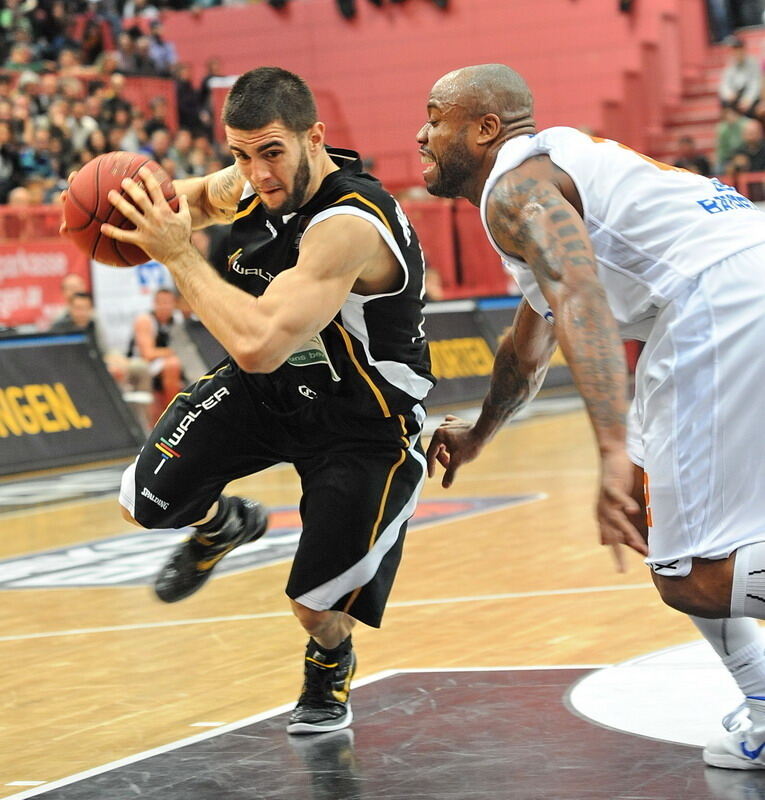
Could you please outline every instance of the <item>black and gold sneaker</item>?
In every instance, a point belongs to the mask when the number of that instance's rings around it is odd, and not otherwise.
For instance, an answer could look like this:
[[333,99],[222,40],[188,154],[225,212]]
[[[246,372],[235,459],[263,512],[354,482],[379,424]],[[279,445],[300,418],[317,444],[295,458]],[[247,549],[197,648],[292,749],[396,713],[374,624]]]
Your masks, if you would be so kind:
[[218,530],[213,535],[198,531],[178,546],[160,571],[155,581],[154,590],[159,599],[167,603],[177,602],[196,592],[209,578],[214,568],[225,555],[237,547],[260,538],[265,533],[267,525],[267,511],[261,504],[254,501],[237,497],[227,497],[228,510]]
[[356,669],[356,659],[350,636],[334,650],[328,652],[322,648],[311,638],[307,645],[305,659],[305,674],[302,692],[295,709],[291,713],[286,731],[291,734],[312,734],[339,730],[351,724],[353,717],[349,698],[351,681]]

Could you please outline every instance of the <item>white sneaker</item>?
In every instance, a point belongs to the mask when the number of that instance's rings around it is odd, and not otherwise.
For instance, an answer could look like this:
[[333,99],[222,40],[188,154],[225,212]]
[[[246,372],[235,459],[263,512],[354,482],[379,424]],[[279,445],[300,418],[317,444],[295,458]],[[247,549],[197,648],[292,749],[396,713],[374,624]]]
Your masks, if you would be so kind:
[[[753,725],[749,713],[749,700],[727,715],[723,720],[723,724],[726,728],[726,733],[716,736],[708,743],[703,752],[703,760],[708,765],[721,768],[741,770],[752,770],[765,769],[765,727]],[[757,698],[758,706],[762,699]]]

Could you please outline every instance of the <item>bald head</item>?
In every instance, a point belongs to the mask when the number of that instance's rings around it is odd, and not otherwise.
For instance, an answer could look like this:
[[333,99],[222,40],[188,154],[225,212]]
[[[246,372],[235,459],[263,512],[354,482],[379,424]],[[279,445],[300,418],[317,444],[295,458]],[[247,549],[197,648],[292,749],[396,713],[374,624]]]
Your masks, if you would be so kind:
[[505,65],[499,64],[486,64],[466,67],[448,73],[438,80],[431,91],[431,98],[444,105],[459,106],[470,120],[490,113],[496,114],[504,123],[531,116],[533,100],[528,86],[521,75]]
[[417,134],[421,157],[425,166],[423,174],[427,190],[433,195],[445,197],[465,197],[477,204],[485,181],[503,144],[515,136],[532,135],[537,131],[531,115],[532,97],[526,82],[517,72],[502,64],[488,64],[467,67],[450,72],[438,80],[431,90],[428,100],[428,120]]

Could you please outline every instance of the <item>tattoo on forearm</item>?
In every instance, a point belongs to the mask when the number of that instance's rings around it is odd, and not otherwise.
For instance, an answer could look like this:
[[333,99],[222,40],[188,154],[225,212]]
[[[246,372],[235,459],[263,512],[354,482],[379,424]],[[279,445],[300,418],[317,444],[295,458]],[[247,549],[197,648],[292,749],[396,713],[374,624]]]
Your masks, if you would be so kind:
[[482,409],[482,415],[492,428],[498,427],[505,419],[524,405],[528,399],[530,392],[528,377],[522,373],[517,357],[513,355],[504,355],[501,348],[496,357],[489,393]]

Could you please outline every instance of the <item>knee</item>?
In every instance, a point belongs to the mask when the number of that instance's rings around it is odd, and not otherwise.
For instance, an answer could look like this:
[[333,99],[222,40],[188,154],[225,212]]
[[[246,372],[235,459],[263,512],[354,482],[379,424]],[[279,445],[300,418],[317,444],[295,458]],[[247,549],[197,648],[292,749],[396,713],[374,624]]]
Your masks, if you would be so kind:
[[730,616],[730,594],[722,592],[702,576],[696,575],[692,572],[687,576],[681,578],[653,575],[654,582],[664,603],[676,610],[689,615],[705,618],[715,619],[726,618]]
[[325,611],[318,611],[309,608],[291,599],[292,612],[306,632],[313,636],[320,636],[327,624],[328,618],[332,613]]

